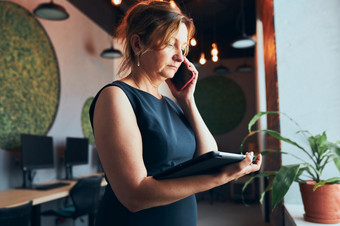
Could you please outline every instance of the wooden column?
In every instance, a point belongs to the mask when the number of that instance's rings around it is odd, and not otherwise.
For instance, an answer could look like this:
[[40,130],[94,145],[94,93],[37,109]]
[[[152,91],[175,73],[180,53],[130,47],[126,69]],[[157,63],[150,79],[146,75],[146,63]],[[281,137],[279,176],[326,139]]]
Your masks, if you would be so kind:
[[[274,17],[273,0],[260,0],[260,16],[263,26],[263,43],[265,75],[267,111],[279,111],[278,81],[277,74],[277,68],[276,47],[275,40]],[[265,198],[265,217],[270,220],[270,225],[283,226],[284,224],[284,210],[282,201],[272,212],[271,210],[271,195],[267,195]],[[278,170],[281,165],[281,154],[272,154],[265,157],[264,170]],[[280,131],[280,126],[279,115],[273,114],[267,116],[267,128],[273,130]],[[269,136],[266,136],[265,147],[270,149],[281,150],[281,142]]]

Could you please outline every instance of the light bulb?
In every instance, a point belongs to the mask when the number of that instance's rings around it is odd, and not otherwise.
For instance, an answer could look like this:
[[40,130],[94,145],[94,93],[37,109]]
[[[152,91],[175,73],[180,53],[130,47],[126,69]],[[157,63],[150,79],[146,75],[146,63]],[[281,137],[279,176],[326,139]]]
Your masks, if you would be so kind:
[[212,46],[211,55],[213,56],[217,56],[218,55],[218,51],[216,43],[213,43]]
[[216,49],[212,49],[211,54],[214,56],[218,55],[218,50]]
[[120,5],[122,1],[123,0],[111,0],[112,4],[118,6],[116,5]]
[[218,60],[218,56],[216,55],[215,54],[212,58],[213,63],[214,62],[217,62]]
[[203,65],[206,63],[205,54],[203,53],[201,53],[201,58],[200,56],[199,62],[202,66]]
[[197,44],[197,42],[195,38],[192,38],[190,41],[190,45],[192,46],[196,46]]

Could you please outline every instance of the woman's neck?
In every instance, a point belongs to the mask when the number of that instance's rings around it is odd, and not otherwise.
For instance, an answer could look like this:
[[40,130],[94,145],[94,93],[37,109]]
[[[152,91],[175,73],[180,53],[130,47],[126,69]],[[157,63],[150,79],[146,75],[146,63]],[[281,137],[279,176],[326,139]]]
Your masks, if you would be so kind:
[[159,87],[162,82],[163,81],[153,79],[149,76],[144,74],[136,73],[131,72],[128,76],[121,80],[124,82],[138,89],[149,93],[157,98],[162,98],[162,96],[159,91]]

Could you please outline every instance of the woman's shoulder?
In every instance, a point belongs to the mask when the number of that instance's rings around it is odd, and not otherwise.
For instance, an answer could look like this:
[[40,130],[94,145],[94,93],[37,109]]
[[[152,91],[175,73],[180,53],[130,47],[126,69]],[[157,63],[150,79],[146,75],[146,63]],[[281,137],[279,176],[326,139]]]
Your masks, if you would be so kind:
[[125,114],[127,110],[132,110],[130,102],[128,97],[126,94],[119,86],[113,85],[115,83],[112,83],[112,85],[105,86],[102,90],[99,96],[98,95],[97,104],[98,106],[102,106],[99,108],[105,111],[120,112]]
[[95,110],[95,108],[100,111],[106,111],[109,109],[123,109],[123,106],[128,106],[129,101],[126,95],[122,89],[116,85],[116,81],[106,85],[99,90],[93,100],[90,107],[89,112],[91,123],[93,123],[93,119]]
[[101,95],[105,90],[105,93],[122,93],[122,91],[126,91],[126,90],[128,87],[125,83],[118,80],[112,82],[108,84],[107,84],[101,88],[98,92],[96,96],[97,96]]
[[124,85],[122,82],[118,81],[111,82],[113,83],[108,84],[102,88],[100,92],[100,96],[101,96],[114,100],[127,98],[126,97],[124,90]]

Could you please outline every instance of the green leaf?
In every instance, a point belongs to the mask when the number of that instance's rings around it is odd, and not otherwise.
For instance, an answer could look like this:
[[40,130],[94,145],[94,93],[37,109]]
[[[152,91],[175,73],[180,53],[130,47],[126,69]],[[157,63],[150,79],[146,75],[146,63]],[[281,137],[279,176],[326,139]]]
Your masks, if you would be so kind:
[[324,181],[326,181],[326,183],[335,184],[340,184],[340,177],[332,177],[334,178],[330,178]]
[[244,192],[246,188],[255,178],[266,177],[275,176],[276,172],[274,171],[266,171],[261,173],[254,175],[256,176],[252,176],[249,180],[244,183],[242,190],[242,192]]
[[312,173],[311,169],[312,168],[306,167],[305,170],[311,177],[312,180],[317,181],[317,175],[314,175],[313,173],[314,171],[316,174],[316,169],[315,171],[314,169]]
[[308,141],[312,151],[312,152],[314,156],[316,152],[317,154],[317,145],[316,140],[317,140],[315,136],[310,136],[309,138],[308,136]]
[[294,181],[295,180],[300,168],[300,164],[296,164],[298,165],[292,165],[282,166],[277,173],[274,179],[272,189],[272,208],[273,210],[276,206],[283,198],[289,189],[291,185]]
[[256,176],[252,176],[249,180],[245,182],[242,188],[242,192],[241,194],[242,200],[244,205],[248,205],[245,203],[244,196],[243,194],[247,187],[255,178],[266,177],[275,176],[276,172],[274,171],[266,171],[261,173],[254,175]]
[[259,119],[261,117],[264,115],[271,114],[277,114],[280,112],[276,111],[269,111],[267,112],[260,112],[253,116],[253,117],[248,124],[248,131],[251,132],[251,128]]
[[267,133],[275,138],[285,142],[293,145],[297,147],[303,151],[303,152],[309,156],[309,158],[313,160],[314,162],[313,156],[311,156],[311,154],[307,152],[304,148],[295,142],[285,137],[281,136],[282,135],[278,132],[273,130],[263,129],[265,130],[257,130],[252,132],[252,133],[256,133],[263,132]]
[[321,181],[317,183],[316,183],[313,188],[313,192],[314,191],[319,187],[323,186],[323,185],[327,183],[325,181]]
[[263,204],[263,202],[265,195],[267,191],[264,191],[263,193],[262,191],[259,202],[262,204]]
[[264,192],[262,192],[261,196],[259,201],[260,201],[261,204],[263,204],[264,196],[265,198],[265,193],[266,193],[271,190],[273,182],[273,180],[271,180],[266,188]]
[[335,156],[334,159],[333,158],[335,164],[339,171],[340,171],[340,144],[339,146],[340,142],[340,141],[338,141],[334,143],[328,142],[326,144],[331,151],[334,156]]
[[340,159],[334,158],[334,162],[339,171],[340,171]]
[[257,133],[255,132],[251,132],[245,136],[242,141],[240,147],[240,153],[243,154],[243,148],[244,144],[249,137]]
[[307,167],[300,167],[296,176],[296,180],[297,182],[301,181],[299,178],[302,174],[304,171],[309,171],[309,168]]
[[313,192],[314,191],[318,188],[326,184],[340,184],[340,177],[332,177],[334,178],[330,178],[326,180],[324,180],[318,183],[317,182],[313,188]]
[[325,130],[322,134],[317,136],[317,141],[318,145],[320,145],[324,144],[327,140],[327,136]]
[[279,132],[272,130],[262,130],[275,138],[285,142],[293,145],[303,150],[305,150],[305,149],[295,142],[287,138],[282,136]]
[[326,132],[324,132],[320,135],[317,135],[316,137],[316,141],[318,153],[320,156],[324,154],[328,149],[328,148],[327,144],[326,146],[327,138]]

